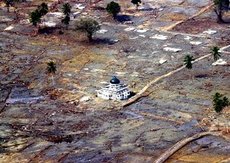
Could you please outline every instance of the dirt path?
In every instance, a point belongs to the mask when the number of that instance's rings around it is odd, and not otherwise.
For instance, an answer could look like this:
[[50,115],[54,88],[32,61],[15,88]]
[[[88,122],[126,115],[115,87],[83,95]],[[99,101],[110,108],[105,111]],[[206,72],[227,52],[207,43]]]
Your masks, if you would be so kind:
[[220,51],[221,53],[230,54],[230,52],[228,51],[224,51],[229,48],[230,50],[230,45],[229,45],[221,48],[220,47]]
[[[198,139],[202,138],[202,137],[211,135],[212,136],[219,136],[217,137],[221,136],[225,138],[227,137],[223,136],[221,135],[223,134],[216,132],[211,132],[207,131],[209,132],[204,132],[196,134],[190,137],[183,139],[164,152],[158,159],[153,162],[156,163],[163,163],[168,160],[169,157],[171,156],[183,147],[189,143]],[[229,140],[228,138],[227,140]]]
[[[177,69],[163,75],[159,77],[158,77],[150,82],[138,93],[133,97],[127,101],[122,104],[123,107],[127,106],[133,103],[139,99],[144,96],[146,96],[145,94],[148,88],[154,84],[155,84],[159,81],[167,77],[169,77],[174,74],[184,69],[185,67],[186,66],[181,66],[181,67]],[[203,8],[197,13],[187,19],[177,22],[176,23],[169,26],[163,27],[165,28],[157,29],[162,32],[164,32],[176,34],[180,34],[184,36],[205,37],[201,35],[194,35],[179,33],[168,31],[174,28],[176,26],[188,20],[198,16],[202,14],[211,8],[214,4],[213,3],[208,6]],[[193,63],[197,62],[210,56],[212,55],[210,54],[208,54],[206,55],[196,59]]]
[[[133,103],[142,97],[145,96],[145,93],[149,88],[151,86],[154,84],[155,84],[159,81],[165,78],[169,77],[178,72],[184,69],[185,67],[186,66],[182,66],[177,69],[167,73],[163,75],[156,78],[150,82],[138,93],[133,97],[131,98],[127,101],[122,104],[123,107],[127,106]],[[206,55],[205,55],[196,59],[193,63],[195,63],[206,58],[207,58],[213,54],[208,54]]]
[[169,26],[164,27],[159,29],[162,31],[168,31],[172,29],[178,25],[184,22],[190,20],[188,19],[192,19],[202,14],[208,10],[215,5],[213,3],[203,8],[197,13],[188,18],[184,20],[179,21]]

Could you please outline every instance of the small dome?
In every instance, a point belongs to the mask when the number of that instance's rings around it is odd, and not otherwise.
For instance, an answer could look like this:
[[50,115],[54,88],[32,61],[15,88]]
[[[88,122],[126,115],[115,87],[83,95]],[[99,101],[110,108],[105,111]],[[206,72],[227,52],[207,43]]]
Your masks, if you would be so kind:
[[120,80],[115,76],[114,75],[110,81],[111,84],[119,84],[120,82]]

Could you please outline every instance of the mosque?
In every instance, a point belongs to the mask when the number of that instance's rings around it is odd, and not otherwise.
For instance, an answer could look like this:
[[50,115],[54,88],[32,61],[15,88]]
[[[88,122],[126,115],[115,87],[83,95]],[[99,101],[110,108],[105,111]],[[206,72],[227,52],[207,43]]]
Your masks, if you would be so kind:
[[112,79],[111,79],[109,84],[99,90],[97,90],[97,96],[104,99],[109,100],[124,100],[129,98],[131,93],[128,88],[127,85],[121,84],[119,79],[117,77],[113,76]]

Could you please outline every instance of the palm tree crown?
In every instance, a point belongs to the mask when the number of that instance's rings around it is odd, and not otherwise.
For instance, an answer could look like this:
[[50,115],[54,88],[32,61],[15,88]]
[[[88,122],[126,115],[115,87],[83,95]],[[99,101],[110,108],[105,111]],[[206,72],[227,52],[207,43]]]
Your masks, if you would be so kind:
[[53,61],[51,61],[47,63],[47,69],[48,73],[53,74],[55,74],[56,70],[57,72],[56,67],[56,63]]
[[212,54],[214,58],[215,61],[219,59],[221,56],[219,50],[220,50],[219,47],[215,46],[212,48],[211,47]]
[[187,55],[186,55],[184,59],[184,63],[186,67],[186,68],[191,69],[192,69],[192,61],[194,61],[194,60],[193,56]]
[[65,15],[69,15],[71,12],[71,7],[69,3],[65,3],[62,7],[62,11]]
[[49,9],[48,10],[48,5],[46,3],[42,3],[39,7],[38,5],[38,10],[41,16],[43,16],[47,14]]
[[39,24],[41,20],[41,18],[40,14],[38,10],[33,11],[30,15],[30,22],[35,26],[37,26],[38,22]]

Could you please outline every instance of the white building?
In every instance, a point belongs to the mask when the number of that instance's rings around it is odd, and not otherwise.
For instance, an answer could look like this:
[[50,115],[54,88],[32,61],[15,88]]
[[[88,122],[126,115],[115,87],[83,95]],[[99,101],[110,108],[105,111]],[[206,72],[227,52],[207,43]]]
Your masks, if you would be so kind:
[[97,90],[97,96],[102,98],[104,99],[111,100],[109,99],[116,100],[121,100],[128,99],[131,93],[126,85],[120,83],[120,80],[114,76],[110,81],[110,83],[104,87],[99,90]]

